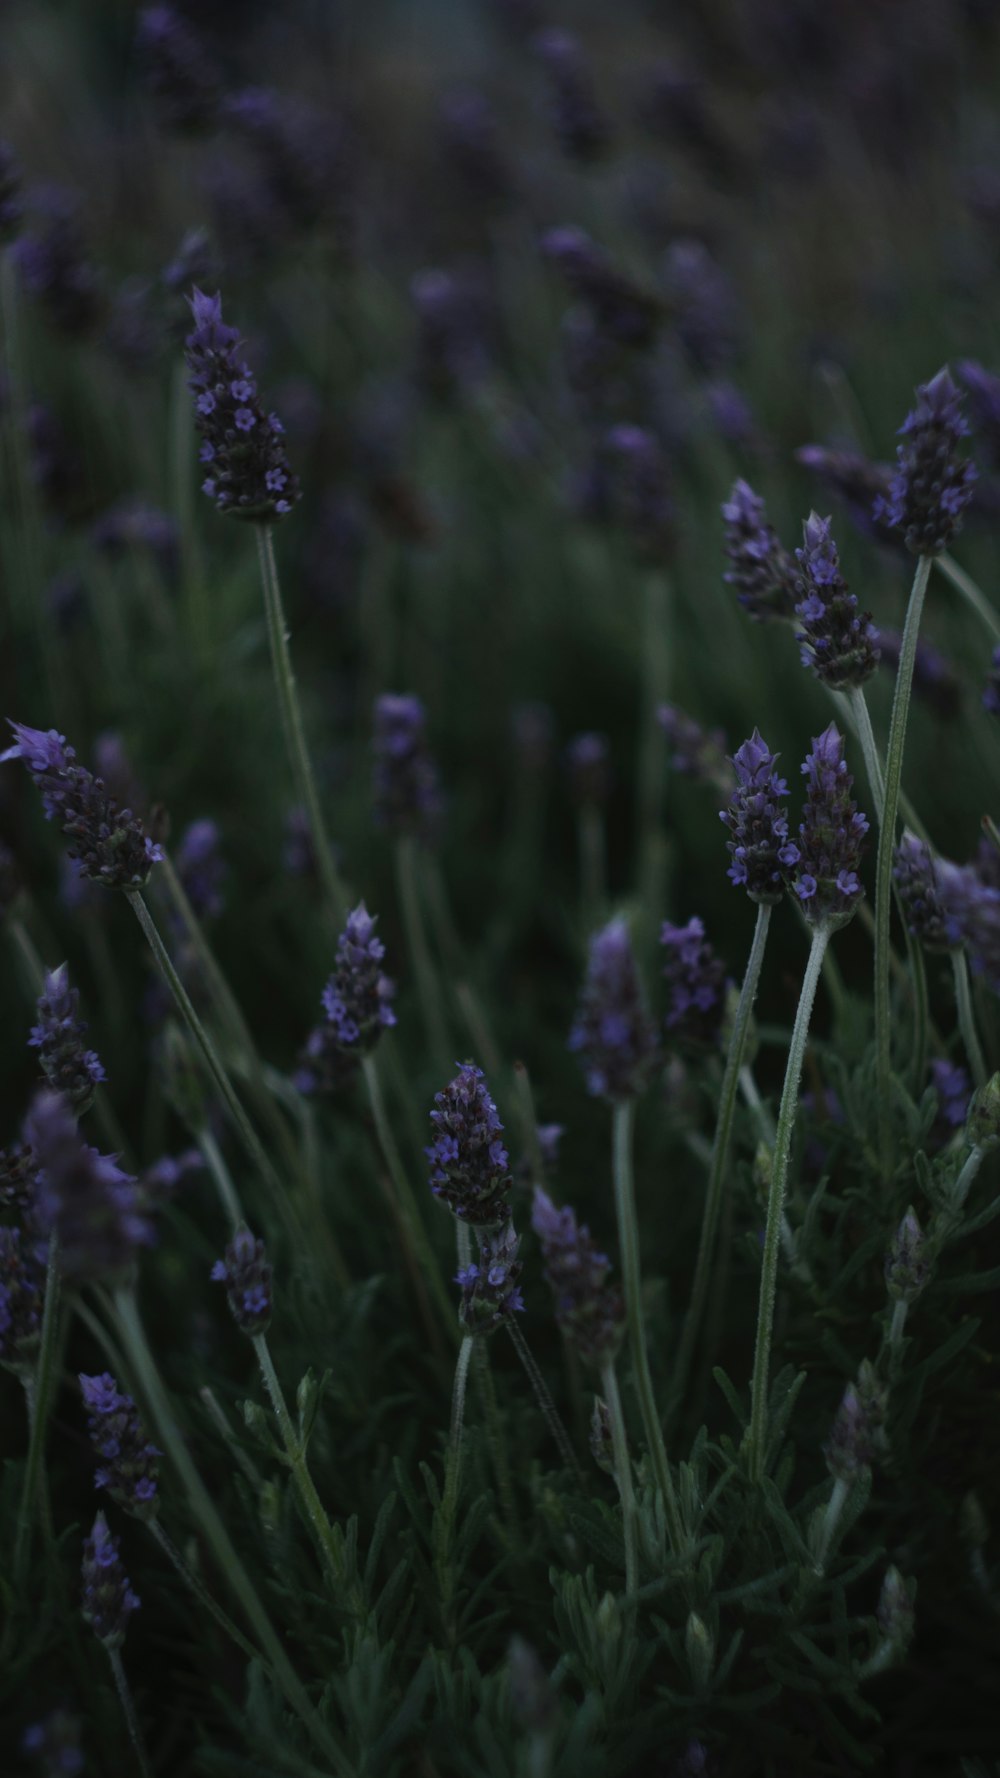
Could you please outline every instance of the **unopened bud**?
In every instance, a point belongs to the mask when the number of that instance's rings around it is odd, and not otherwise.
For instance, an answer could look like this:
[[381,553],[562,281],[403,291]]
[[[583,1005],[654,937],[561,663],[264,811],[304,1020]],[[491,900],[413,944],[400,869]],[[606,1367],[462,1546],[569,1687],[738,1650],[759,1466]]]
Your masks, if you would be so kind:
[[598,1638],[605,1644],[616,1648],[620,1639],[622,1627],[621,1612],[616,1597],[608,1590],[603,1596],[598,1606],[595,1616],[595,1626]]
[[590,1424],[590,1449],[595,1462],[605,1472],[613,1475],[614,1471],[613,1445],[610,1414],[606,1403],[599,1397],[595,1396],[593,1411]]
[[985,1150],[995,1147],[1000,1141],[1000,1073],[996,1073],[973,1097],[967,1118],[966,1129],[967,1139],[972,1146]]
[[925,1237],[917,1216],[911,1206],[899,1225],[885,1261],[885,1278],[890,1299],[910,1304],[918,1297],[926,1285],[929,1273]]
[[685,1631],[685,1649],[694,1685],[698,1691],[707,1690],[714,1667],[715,1655],[714,1638],[704,1622],[695,1612],[690,1612]]
[[851,1481],[859,1471],[870,1464],[873,1456],[872,1432],[869,1412],[855,1385],[851,1383],[847,1386],[833,1424],[824,1452],[829,1470],[836,1480]]
[[533,1647],[522,1637],[515,1635],[511,1640],[508,1653],[508,1669],[512,1712],[520,1728],[526,1733],[533,1736],[545,1735],[551,1729],[556,1713],[556,1699],[550,1678]]
[[877,1610],[877,1621],[882,1637],[902,1654],[908,1646],[914,1632],[914,1611],[910,1588],[897,1568],[893,1566],[887,1570],[883,1583]]

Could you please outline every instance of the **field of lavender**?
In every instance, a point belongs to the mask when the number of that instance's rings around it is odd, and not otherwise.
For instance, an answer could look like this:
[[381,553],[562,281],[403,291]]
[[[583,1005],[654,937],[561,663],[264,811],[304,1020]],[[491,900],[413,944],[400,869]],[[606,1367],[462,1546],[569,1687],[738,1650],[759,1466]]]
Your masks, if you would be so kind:
[[6,1],[0,16],[0,716],[0,1768],[20,1778],[809,1778],[998,1778],[1000,1765],[1000,799],[1000,13],[985,0],[621,0],[376,0]]

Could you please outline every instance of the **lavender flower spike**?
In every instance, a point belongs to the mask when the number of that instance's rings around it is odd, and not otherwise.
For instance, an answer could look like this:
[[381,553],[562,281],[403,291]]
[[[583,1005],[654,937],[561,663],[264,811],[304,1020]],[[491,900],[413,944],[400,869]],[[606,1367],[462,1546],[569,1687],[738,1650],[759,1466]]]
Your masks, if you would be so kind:
[[961,412],[961,396],[945,366],[928,384],[917,387],[917,402],[900,429],[904,442],[897,448],[898,466],[887,497],[876,499],[873,514],[904,534],[907,546],[915,555],[939,555],[961,527],[962,515],[971,500],[977,476],[975,465],[957,455],[960,441],[969,434],[968,424]]
[[456,1281],[463,1289],[458,1318],[470,1334],[492,1333],[511,1315],[524,1310],[523,1298],[517,1282],[523,1267],[517,1258],[521,1239],[515,1234],[511,1221],[507,1221],[497,1229],[481,1229],[478,1233],[479,1263],[471,1263],[456,1274]]
[[75,762],[75,751],[55,729],[44,732],[10,720],[16,742],[0,756],[0,763],[21,757],[42,795],[46,819],[58,819],[64,833],[72,838],[68,856],[77,861],[79,875],[114,888],[132,889],[144,886],[153,863],[163,861],[163,849],[146,834],[140,821],[109,793],[103,780]]
[[893,866],[893,878],[904,910],[909,931],[929,951],[944,951],[953,943],[948,930],[948,915],[944,899],[944,884],[937,867],[938,863],[927,843],[906,828],[896,851]]
[[742,744],[732,761],[738,783],[728,809],[720,811],[720,818],[729,828],[733,838],[726,844],[733,860],[727,874],[734,884],[744,887],[752,902],[774,906],[783,898],[788,832],[787,816],[780,801],[788,795],[788,783],[774,772],[777,756],[771,753],[756,727],[752,736]]
[[146,1519],[152,1518],[158,1510],[158,1458],[162,1453],[147,1439],[132,1398],[119,1390],[115,1378],[108,1373],[92,1376],[80,1373],[79,1380],[84,1405],[88,1413],[88,1436],[100,1464],[95,1473],[95,1486],[108,1489],[110,1497],[135,1516]]
[[129,1618],[141,1602],[130,1586],[119,1555],[119,1539],[110,1534],[104,1514],[100,1511],[95,1519],[90,1536],[85,1542],[82,1569],[82,1613],[98,1637],[110,1649],[118,1649],[124,1640]]
[[705,938],[704,922],[693,916],[684,927],[663,923],[660,936],[667,955],[664,971],[669,987],[670,1001],[665,1028],[674,1042],[696,1046],[713,1045],[719,1041],[727,987],[724,967]]
[[1000,716],[1000,645],[993,649],[990,669],[982,696],[983,707],[991,714]]
[[67,967],[63,964],[46,976],[44,991],[37,1001],[37,1021],[29,1036],[29,1046],[38,1049],[40,1066],[50,1086],[65,1096],[77,1116],[82,1115],[93,1102],[95,1087],[107,1078],[96,1052],[84,1048],[82,1038],[87,1026],[78,1016],[79,992],[69,986]]
[[134,1178],[124,1173],[112,1158],[83,1143],[69,1102],[59,1094],[44,1090],[36,1096],[24,1125],[24,1139],[33,1151],[38,1170],[37,1211],[40,1228],[57,1235],[61,1270],[66,1278],[75,1282],[102,1281],[123,1272],[133,1263],[139,1249],[155,1239],[151,1223],[143,1213]]
[[540,1185],[535,1188],[531,1224],[541,1243],[546,1278],[553,1292],[556,1321],[582,1360],[599,1370],[615,1356],[624,1331],[624,1310],[620,1294],[606,1283],[611,1263],[597,1248],[586,1226],[579,1224],[570,1205],[558,1209]]
[[644,1089],[658,1049],[655,1028],[645,1004],[626,921],[617,917],[591,938],[587,971],[575,1020],[569,1036],[569,1048],[582,1056],[588,1092],[615,1102],[629,1100]]
[[609,138],[608,125],[600,109],[589,68],[576,38],[563,30],[549,29],[537,36],[535,47],[549,80],[554,128],[566,155],[573,160],[589,162],[599,158],[607,149]]
[[207,471],[201,489],[215,500],[218,510],[235,517],[266,524],[288,515],[299,496],[298,480],[291,470],[284,447],[282,423],[275,414],[264,414],[250,367],[238,356],[241,343],[238,331],[222,322],[221,295],[207,296],[196,288],[191,299],[195,327],[185,342],[190,387],[195,403],[196,424],[203,440],[199,456]]
[[427,837],[433,829],[441,813],[442,803],[437,771],[426,744],[426,712],[420,700],[414,696],[386,694],[375,700],[373,740],[374,762],[373,784],[376,822],[394,834],[417,833]]
[[187,21],[167,4],[146,7],[138,17],[137,48],[148,87],[161,108],[165,125],[182,133],[197,133],[211,129],[217,120],[221,83],[204,46]]
[[795,610],[802,626],[796,638],[800,644],[802,664],[811,667],[823,684],[839,689],[862,685],[876,669],[879,659],[878,634],[868,613],[859,612],[857,598],[850,593],[840,572],[838,553],[831,534],[831,521],[813,512],[804,525],[804,546],[795,553],[801,572],[795,586],[798,597]]
[[497,1229],[509,1221],[509,1196],[512,1184],[508,1151],[503,1142],[503,1127],[480,1068],[468,1061],[460,1065],[457,1076],[435,1096],[435,1108],[429,1115],[436,1132],[434,1142],[424,1150],[431,1165],[430,1185],[433,1191],[461,1221],[478,1228]]
[[731,565],[723,579],[735,588],[740,603],[751,617],[759,621],[770,619],[789,620],[794,616],[796,601],[796,573],[794,561],[781,544],[774,529],[767,520],[764,502],[743,479],[734,483],[728,502],[721,507],[725,527],[725,551]]
[[673,771],[715,788],[722,796],[728,796],[733,792],[734,774],[726,749],[726,737],[721,729],[708,730],[678,707],[664,703],[657,707],[656,720],[666,736],[671,750],[670,764]]
[[250,1338],[266,1331],[271,1319],[273,1303],[271,1286],[272,1268],[266,1261],[263,1241],[255,1238],[246,1225],[240,1225],[225,1250],[224,1257],[213,1265],[210,1278],[226,1285],[228,1305],[238,1328]]
[[337,945],[336,966],[323,994],[323,1004],[335,1047],[347,1054],[357,1056],[372,1050],[383,1030],[397,1023],[390,1002],[395,986],[380,968],[386,949],[375,933],[375,918],[369,915],[363,901],[349,915]]
[[839,927],[851,918],[864,892],[858,872],[869,824],[865,815],[858,810],[850,795],[853,780],[846,767],[843,738],[832,722],[822,735],[814,738],[813,749],[801,767],[807,779],[807,801],[797,843],[789,844],[785,854],[792,887],[811,926]]

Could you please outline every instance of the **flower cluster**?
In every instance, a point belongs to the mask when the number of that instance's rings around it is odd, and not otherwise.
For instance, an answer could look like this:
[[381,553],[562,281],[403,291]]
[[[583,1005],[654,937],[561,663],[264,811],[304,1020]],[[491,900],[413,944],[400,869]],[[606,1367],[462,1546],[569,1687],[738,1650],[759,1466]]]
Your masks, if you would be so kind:
[[107,1489],[110,1497],[137,1517],[153,1517],[158,1509],[158,1457],[162,1454],[147,1438],[132,1398],[119,1390],[115,1378],[108,1373],[91,1376],[80,1373],[79,1380],[83,1402],[88,1414],[88,1435],[99,1465],[95,1472],[95,1487]]
[[885,1261],[885,1278],[890,1299],[910,1304],[921,1294],[928,1280],[930,1269],[926,1238],[914,1210],[910,1207],[899,1225]]
[[655,561],[669,552],[672,540],[674,509],[669,489],[667,466],[662,447],[653,433],[633,424],[618,424],[607,433],[605,445],[614,467],[611,479],[612,506],[618,518],[631,535],[640,554]]
[[386,949],[375,933],[376,918],[369,915],[363,901],[350,914],[337,943],[336,965],[324,991],[322,999],[334,1046],[345,1053],[357,1055],[371,1050],[384,1029],[395,1025],[396,1018],[390,1004],[395,986],[380,968]]
[[767,520],[764,502],[741,478],[735,482],[728,501],[721,507],[725,530],[725,553],[731,565],[723,579],[735,588],[739,603],[756,620],[776,619],[787,620],[793,617],[797,601],[795,563],[781,544],[774,529]]
[[674,1042],[699,1046],[716,1044],[719,1040],[726,999],[727,983],[724,966],[706,939],[704,925],[700,918],[692,917],[684,927],[664,922],[659,938],[667,957],[663,972],[668,984],[669,1002],[666,1020],[667,1033]]
[[44,991],[38,1000],[36,1011],[37,1022],[30,1032],[29,1046],[38,1049],[41,1069],[52,1089],[64,1095],[78,1117],[92,1104],[96,1085],[106,1080],[105,1071],[95,1051],[84,1047],[82,1038],[87,1026],[78,1016],[79,992],[69,986],[67,966],[63,964],[46,976]]
[[215,500],[218,510],[240,518],[268,524],[287,515],[299,497],[299,481],[291,470],[284,447],[282,423],[274,413],[265,415],[260,403],[254,377],[239,353],[241,342],[238,330],[222,323],[221,295],[208,296],[196,288],[190,301],[195,325],[185,344],[198,430],[203,438],[199,456],[207,471],[202,490]]
[[680,342],[696,370],[705,375],[712,375],[724,369],[732,360],[737,337],[735,304],[729,281],[704,243],[696,238],[684,238],[673,242],[664,257],[664,278],[668,302]]
[[216,1261],[211,1270],[211,1279],[225,1283],[229,1307],[238,1328],[250,1338],[265,1332],[272,1316],[272,1268],[266,1261],[263,1241],[255,1238],[247,1226],[242,1224],[235,1232],[225,1251],[223,1259]]
[[[910,933],[928,950],[946,950],[952,942],[948,930],[948,916],[943,897],[943,880],[939,865],[929,846],[909,829],[905,829],[894,856],[893,878]],[[951,866],[944,874],[950,875]]]
[[83,1143],[70,1104],[59,1094],[44,1090],[37,1095],[26,1119],[24,1133],[37,1161],[37,1208],[40,1227],[58,1236],[60,1269],[72,1281],[103,1280],[127,1270],[141,1247],[153,1243],[153,1227],[142,1209],[134,1178],[123,1172],[112,1158]]
[[974,427],[981,440],[986,444],[988,455],[994,466],[1000,466],[1000,378],[975,361],[967,360],[958,365],[958,374],[968,395],[971,406]]
[[946,1138],[965,1124],[972,1093],[971,1081],[967,1069],[942,1057],[931,1059],[930,1068],[933,1088],[937,1096],[939,1108],[936,1124],[942,1127]]
[[167,4],[144,8],[139,17],[136,44],[148,88],[156,101],[166,125],[180,133],[198,133],[211,130],[217,121],[221,84],[219,76],[203,44],[186,20]]
[[426,744],[426,711],[416,696],[384,694],[375,701],[373,741],[374,761],[373,785],[376,821],[393,834],[416,833],[426,836],[433,831],[443,809],[437,770]]
[[31,231],[24,233],[11,250],[26,291],[41,306],[53,327],[70,338],[79,339],[95,332],[104,314],[105,299],[100,276],[88,255],[75,199],[63,189],[50,188],[45,194],[44,211]]
[[1000,644],[993,651],[991,659],[991,665],[982,697],[983,707],[990,713],[994,715],[1000,715]]
[[813,739],[813,748],[801,768],[807,779],[807,799],[797,843],[790,843],[785,852],[786,864],[791,873],[791,885],[811,926],[844,924],[853,914],[864,893],[858,871],[869,826],[868,820],[857,808],[850,795],[853,782],[845,763],[843,738],[832,722],[822,735]]
[[569,1048],[581,1056],[589,1093],[615,1101],[629,1099],[644,1090],[658,1050],[655,1027],[645,1004],[627,925],[618,917],[591,938],[587,970],[576,1017],[569,1036]]
[[857,529],[885,543],[897,543],[896,534],[886,522],[874,515],[873,507],[888,495],[893,473],[891,465],[872,461],[858,452],[809,444],[795,452],[797,462],[816,475],[825,487],[841,499]]
[[33,1367],[39,1337],[44,1299],[44,1270],[32,1246],[17,1228],[0,1227],[0,1363],[12,1369]]
[[780,800],[788,796],[787,782],[775,773],[776,755],[771,754],[757,728],[731,759],[738,784],[727,810],[720,811],[720,819],[729,827],[732,837],[726,844],[733,860],[726,875],[738,886],[744,886],[752,901],[775,906],[782,898],[784,890],[784,868],[788,861],[788,821]]
[[131,1587],[119,1555],[119,1539],[111,1535],[104,1514],[99,1512],[96,1517],[89,1538],[85,1540],[82,1568],[82,1614],[100,1640],[111,1649],[119,1647],[123,1641],[131,1613],[140,1606],[140,1600]]
[[587,1227],[579,1224],[571,1206],[557,1208],[543,1188],[535,1185],[531,1224],[541,1243],[546,1278],[553,1292],[556,1320],[581,1359],[599,1370],[613,1357],[621,1340],[623,1329],[623,1305],[619,1293],[607,1284],[610,1262],[593,1241]]
[[585,305],[593,322],[597,340],[607,340],[619,346],[642,349],[653,340],[660,318],[660,305],[644,290],[616,268],[608,257],[581,228],[566,224],[547,231],[542,240],[542,251]]
[[63,832],[71,838],[69,853],[82,877],[102,882],[108,887],[128,889],[143,887],[153,863],[163,860],[163,849],[152,840],[129,808],[120,808],[101,778],[75,763],[75,751],[55,729],[45,732],[11,721],[16,743],[0,755],[0,762],[21,757],[42,795],[46,819],[58,819]]
[[958,866],[950,861],[938,858],[936,862],[937,879],[940,886],[946,938],[951,945],[962,945],[966,950],[974,973],[983,976],[995,991],[1000,992],[1000,891],[977,864]]
[[509,1197],[512,1183],[509,1156],[503,1140],[503,1127],[481,1069],[467,1061],[449,1084],[435,1095],[435,1108],[430,1114],[436,1137],[425,1151],[431,1166],[430,1184],[433,1191],[461,1221],[478,1228],[500,1228],[509,1218]]
[[538,36],[535,47],[549,82],[554,129],[567,156],[581,162],[590,162],[601,157],[607,149],[609,138],[608,124],[599,106],[591,75],[578,41],[569,32],[549,28]]
[[459,1270],[455,1279],[462,1291],[459,1312],[460,1321],[469,1333],[480,1335],[490,1333],[503,1324],[504,1318],[525,1309],[518,1281],[523,1267],[517,1258],[520,1242],[509,1219],[498,1228],[477,1230],[478,1260]]
[[221,837],[217,823],[208,816],[190,823],[182,835],[174,854],[174,865],[183,890],[196,916],[202,920],[216,919],[223,909],[223,886],[227,873],[221,850]]
[[870,1466],[875,1454],[874,1428],[868,1405],[859,1389],[852,1383],[847,1386],[833,1423],[824,1451],[828,1467],[835,1479],[850,1482],[859,1471]]
[[671,750],[670,764],[673,771],[715,788],[723,795],[730,795],[733,789],[733,771],[726,749],[726,737],[721,729],[706,730],[703,726],[675,705],[662,704],[657,707],[656,720],[667,738]]
[[796,614],[802,626],[797,635],[803,665],[811,667],[823,684],[839,689],[862,685],[879,665],[878,634],[868,613],[860,613],[856,597],[850,592],[840,572],[838,552],[831,533],[831,522],[813,512],[804,525],[804,546],[795,553],[801,572],[796,584]]
[[31,1147],[22,1144],[14,1144],[10,1148],[0,1151],[0,1208],[13,1210],[22,1214],[34,1204],[37,1191],[37,1163]]
[[899,430],[904,440],[897,450],[898,464],[887,495],[875,500],[874,515],[902,533],[909,549],[917,555],[936,555],[946,548],[953,535],[961,528],[962,514],[972,498],[977,475],[974,464],[958,455],[958,446],[970,429],[961,411],[961,396],[945,367],[928,384],[917,387],[916,404]]

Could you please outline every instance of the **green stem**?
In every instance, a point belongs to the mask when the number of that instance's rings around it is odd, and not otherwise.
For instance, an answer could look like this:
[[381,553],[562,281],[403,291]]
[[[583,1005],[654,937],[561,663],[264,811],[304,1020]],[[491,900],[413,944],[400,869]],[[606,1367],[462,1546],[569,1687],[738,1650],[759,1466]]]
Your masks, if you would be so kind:
[[397,885],[410,959],[413,967],[429,1051],[436,1071],[443,1077],[452,1068],[451,1044],[444,1015],[440,985],[429,949],[420,902],[416,841],[412,835],[401,835],[397,842],[395,852]]
[[207,1610],[225,1633],[248,1658],[255,1661],[260,1659],[260,1652],[243,1634],[218,1603],[198,1574],[191,1568],[162,1525],[157,1516],[143,1521],[154,1539],[177,1572],[188,1589]]
[[732,1127],[741,1072],[768,934],[771,906],[761,903],[758,907],[754,935],[731,1035],[720,1094],[718,1118],[713,1141],[696,1266],[690,1301],[674,1371],[672,1392],[675,1400],[681,1401],[700,1328],[711,1277],[719,1219],[727,1180]]
[[905,621],[893,701],[886,760],[884,816],[880,827],[876,869],[874,994],[875,1000],[876,1088],[878,1112],[881,1166],[884,1181],[888,1183],[893,1165],[891,1050],[891,1011],[889,985],[890,920],[893,860],[897,815],[911,688],[923,604],[933,559],[922,555],[918,560]]
[[142,1778],[152,1778],[151,1772],[129,1685],[122,1662],[119,1649],[105,1644],[133,1750]]
[[241,1563],[222,1520],[188,1452],[186,1441],[178,1427],[146,1339],[132,1291],[120,1290],[113,1297],[117,1320],[132,1366],[165,1449],[180,1476],[193,1509],[221,1567],[252,1628],[286,1698],[326,1757],[340,1765],[339,1750],[307,1697],[262,1604]]
[[[297,1491],[322,1564],[335,1594],[342,1592],[345,1586],[342,1540],[330,1522],[311,1477],[305,1453],[292,1421],[265,1335],[261,1333],[252,1336],[263,1380],[275,1414]],[[359,1613],[362,1604],[355,1589],[351,1588],[350,1609]]]
[[820,1576],[824,1571],[828,1551],[849,1491],[849,1485],[843,1478],[837,1477],[834,1481],[820,1531],[815,1561],[815,1573]]
[[231,1176],[214,1136],[207,1127],[197,1132],[197,1143],[215,1183],[223,1210],[234,1230],[245,1221],[244,1212]]
[[958,1211],[962,1208],[983,1161],[985,1152],[980,1146],[973,1146],[959,1174],[951,1195],[952,1207]]
[[214,1424],[234,1461],[242,1471],[255,1494],[259,1495],[263,1487],[263,1480],[260,1473],[238,1439],[228,1421],[222,1407],[210,1386],[204,1384],[199,1390],[199,1395]]
[[509,1314],[504,1319],[504,1324],[509,1334],[533,1389],[540,1409],[556,1444],[565,1467],[571,1472],[577,1485],[583,1488],[583,1477],[570,1440],[543,1376],[532,1354],[514,1314]]
[[451,1342],[459,1337],[457,1307],[446,1286],[412,1187],[401,1158],[386,1111],[378,1069],[374,1056],[369,1054],[363,1058],[362,1068],[380,1149],[391,1179],[417,1275],[430,1289]]
[[638,762],[636,824],[638,854],[636,870],[640,905],[646,924],[654,928],[663,900],[665,852],[662,811],[667,761],[667,738],[657,719],[657,708],[668,698],[670,665],[668,643],[670,584],[666,573],[658,567],[645,574],[643,593],[639,758]]
[[474,1341],[473,1336],[466,1334],[462,1339],[457,1359],[453,1386],[448,1453],[446,1463],[446,1475],[442,1509],[444,1521],[450,1532],[457,1506],[460,1475],[467,1380]]
[[601,1369],[601,1386],[610,1421],[616,1481],[618,1487],[622,1510],[625,1561],[626,1593],[632,1599],[637,1589],[637,1513],[630,1458],[623,1409],[613,1361],[609,1361]]
[[181,1015],[197,1047],[250,1160],[280,1199],[283,1191],[281,1182],[232,1086],[213,1042],[194,1007],[176,970],[150,911],[139,890],[125,890],[126,895]]
[[777,1125],[769,1191],[761,1277],[751,1397],[751,1417],[746,1442],[751,1478],[758,1483],[763,1477],[766,1452],[768,1382],[784,1207],[792,1136],[797,1114],[801,1076],[810,1020],[823,959],[830,936],[830,928],[824,924],[814,931],[790,1043]]
[[613,1171],[626,1319],[636,1387],[655,1478],[663,1498],[670,1544],[675,1555],[680,1554],[685,1540],[650,1374],[642,1311],[640,1257],[633,1174],[632,1151],[635,1105],[632,1099],[616,1102],[613,1113]]
[[23,1583],[30,1550],[32,1528],[41,1490],[40,1483],[50,1402],[54,1381],[60,1287],[57,1237],[53,1232],[49,1242],[44,1304],[34,1388],[34,1402],[20,1510],[17,1523],[12,1566],[13,1588],[16,1595]]
[[505,1522],[511,1549],[516,1551],[522,1543],[517,1517],[510,1463],[491,1369],[489,1345],[485,1339],[474,1341],[474,1361],[485,1421],[485,1432],[495,1475],[502,1516]]
[[966,954],[961,946],[953,946],[950,953],[952,962],[959,1024],[963,1042],[976,1086],[983,1087],[988,1079],[987,1069],[976,1026],[971,997],[970,982]]
[[954,560],[948,552],[943,552],[934,559],[940,570],[962,596],[987,629],[995,642],[1000,642],[1000,617],[991,605],[978,585]]
[[273,674],[283,729],[298,797],[306,810],[321,878],[337,927],[343,926],[348,910],[347,897],[334,862],[325,828],[313,771],[309,756],[289,648],[273,546],[272,526],[257,527],[257,539]]
[[882,824],[885,792],[883,773],[876,746],[864,690],[861,686],[851,686],[849,694],[849,701],[854,715],[856,732],[862,748],[869,787],[879,826]]

